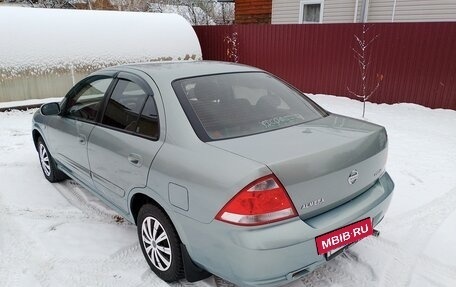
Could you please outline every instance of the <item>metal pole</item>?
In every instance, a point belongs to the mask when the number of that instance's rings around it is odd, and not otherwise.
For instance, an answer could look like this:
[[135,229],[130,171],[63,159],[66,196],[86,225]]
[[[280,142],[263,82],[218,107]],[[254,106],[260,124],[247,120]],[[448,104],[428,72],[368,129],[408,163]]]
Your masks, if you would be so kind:
[[396,5],[397,4],[397,0],[394,0],[393,6],[392,17],[391,22],[394,22],[395,15]]
[[360,0],[356,0],[355,5],[354,12],[354,16],[353,23],[356,23],[357,21],[358,7],[359,3],[358,1]]
[[363,0],[361,14],[361,22],[366,22],[367,20],[368,14],[367,16],[368,12],[368,8],[369,0]]

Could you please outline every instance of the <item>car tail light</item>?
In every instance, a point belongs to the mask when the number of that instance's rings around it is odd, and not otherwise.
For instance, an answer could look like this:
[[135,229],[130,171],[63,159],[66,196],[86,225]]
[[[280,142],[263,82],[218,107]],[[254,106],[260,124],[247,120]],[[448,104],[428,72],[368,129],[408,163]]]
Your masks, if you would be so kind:
[[274,175],[270,175],[261,178],[253,182],[244,188],[229,201],[216,216],[217,220],[239,225],[259,225],[278,221],[297,216],[297,213],[285,189]]

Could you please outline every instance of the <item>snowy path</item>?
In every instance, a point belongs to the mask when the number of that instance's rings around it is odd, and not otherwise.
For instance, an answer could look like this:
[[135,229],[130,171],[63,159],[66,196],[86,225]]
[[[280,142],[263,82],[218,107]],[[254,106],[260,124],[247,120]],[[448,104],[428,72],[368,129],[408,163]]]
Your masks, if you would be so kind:
[[[58,184],[50,184],[43,177],[30,136],[30,124],[32,111],[22,112],[14,111],[0,114],[0,286],[169,286],[154,275],[149,269],[140,251],[134,226],[125,222],[97,199],[71,180]],[[359,243],[346,253],[313,272],[303,279],[290,285],[294,287],[315,286],[456,286],[456,148],[456,111],[427,109],[420,106],[408,104],[392,105],[380,105],[368,104],[366,116],[369,120],[386,126],[389,134],[390,146],[388,170],[396,183],[395,195],[388,214],[378,229],[382,232],[380,238],[369,238]],[[328,96],[311,96],[320,104],[331,111],[357,117],[361,112],[361,103],[347,99]],[[172,284],[172,287],[188,287],[233,286],[218,278],[212,278],[192,284],[184,281]]]

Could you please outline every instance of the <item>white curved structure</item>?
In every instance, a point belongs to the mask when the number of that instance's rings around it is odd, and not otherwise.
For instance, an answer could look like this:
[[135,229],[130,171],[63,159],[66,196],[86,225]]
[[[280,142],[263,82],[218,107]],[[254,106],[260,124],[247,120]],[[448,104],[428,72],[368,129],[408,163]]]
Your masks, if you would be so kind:
[[[201,59],[202,55],[198,39],[191,25],[182,17],[176,14],[169,14],[134,12],[79,10],[47,9],[12,7],[0,7],[0,76],[0,101],[18,100],[38,97],[63,96],[61,91],[57,94],[48,94],[53,88],[46,88],[43,95],[30,95],[30,90],[40,82],[33,83],[33,77],[38,77],[48,82],[57,77],[60,82],[63,76],[69,78],[70,84],[64,84],[65,88],[84,75],[99,68],[125,63],[167,60],[178,60]],[[24,89],[24,78],[28,78],[26,85],[33,85]]]

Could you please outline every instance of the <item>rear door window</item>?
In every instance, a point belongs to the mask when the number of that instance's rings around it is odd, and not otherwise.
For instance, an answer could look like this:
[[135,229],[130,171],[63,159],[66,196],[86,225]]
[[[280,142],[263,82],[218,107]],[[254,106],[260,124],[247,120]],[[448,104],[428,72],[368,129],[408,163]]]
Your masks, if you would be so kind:
[[130,131],[134,131],[136,127],[138,118],[146,99],[147,95],[141,87],[135,83],[127,80],[119,79],[109,100],[102,120],[102,124],[119,129]]
[[149,95],[141,86],[134,82],[124,79],[119,79],[107,104],[102,120],[102,124],[116,129],[156,139],[159,134],[158,116],[155,102],[152,95]]
[[141,114],[135,131],[139,134],[156,139],[159,135],[159,128],[158,115],[156,107],[155,102],[151,95],[147,100]]
[[241,137],[288,127],[300,124],[320,118],[326,113],[298,91],[290,87],[276,78],[266,73],[257,72],[255,73],[236,73],[213,75],[182,79],[173,82],[173,87],[185,112],[198,136],[204,141]]

